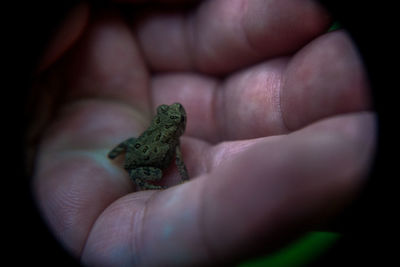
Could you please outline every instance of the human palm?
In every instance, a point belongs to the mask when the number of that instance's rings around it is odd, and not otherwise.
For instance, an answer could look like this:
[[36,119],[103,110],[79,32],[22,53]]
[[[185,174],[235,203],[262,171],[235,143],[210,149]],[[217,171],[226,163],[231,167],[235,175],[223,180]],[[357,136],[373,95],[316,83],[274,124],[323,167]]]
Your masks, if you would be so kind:
[[[82,3],[73,15],[75,24],[67,20],[65,26],[70,34],[55,43],[43,62],[34,89],[44,96],[46,112],[52,111],[52,118],[37,117],[42,139],[37,155],[34,189],[40,207],[53,232],[70,251],[84,262],[111,265],[204,264],[219,261],[232,261],[295,236],[312,225],[331,216],[352,198],[363,183],[374,144],[374,114],[369,112],[368,85],[360,59],[348,36],[342,31],[326,33],[330,17],[313,1],[218,1],[202,1],[190,11],[147,12],[133,16],[122,16],[118,9],[92,11],[90,21],[86,23],[89,7]],[[181,102],[187,111],[188,120],[185,134],[181,139],[182,152],[191,180],[178,186],[179,173],[173,166],[166,171],[162,182],[173,187],[166,190],[136,191],[134,184],[118,162],[111,161],[106,157],[111,148],[127,138],[139,135],[148,126],[157,105]]]

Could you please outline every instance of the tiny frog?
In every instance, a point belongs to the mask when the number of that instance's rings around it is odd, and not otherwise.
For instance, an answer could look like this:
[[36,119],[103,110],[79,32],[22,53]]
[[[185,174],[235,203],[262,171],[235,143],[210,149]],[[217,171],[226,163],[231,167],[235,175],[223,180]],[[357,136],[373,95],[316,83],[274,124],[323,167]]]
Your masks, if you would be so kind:
[[162,178],[163,172],[171,163],[175,155],[177,168],[183,182],[189,179],[186,167],[183,161],[180,149],[179,138],[184,132],[186,124],[186,113],[184,107],[179,103],[175,103],[171,105],[161,105],[157,107],[157,114],[153,119],[148,129],[143,132],[140,136],[136,138],[132,137],[121,143],[109,152],[108,157],[112,160],[125,151],[125,157],[124,168],[132,179],[140,188],[145,190],[150,189],[161,189],[166,187],[151,184],[150,182],[157,181]]

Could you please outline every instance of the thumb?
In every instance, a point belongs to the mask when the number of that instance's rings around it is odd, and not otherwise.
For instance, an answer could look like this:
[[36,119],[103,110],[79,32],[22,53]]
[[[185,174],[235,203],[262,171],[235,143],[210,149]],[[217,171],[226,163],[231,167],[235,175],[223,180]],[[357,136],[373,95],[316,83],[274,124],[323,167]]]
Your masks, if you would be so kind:
[[315,222],[319,222],[335,214],[335,212],[353,198],[365,179],[374,146],[374,116],[367,112],[341,116],[322,121],[288,135],[275,137],[261,138],[260,142],[223,163],[209,173],[182,185],[160,192],[141,192],[129,195],[117,201],[102,214],[93,227],[82,255],[82,260],[86,263],[97,265],[135,265],[144,266],[197,265],[215,263],[230,263],[260,251],[264,252],[310,228]]

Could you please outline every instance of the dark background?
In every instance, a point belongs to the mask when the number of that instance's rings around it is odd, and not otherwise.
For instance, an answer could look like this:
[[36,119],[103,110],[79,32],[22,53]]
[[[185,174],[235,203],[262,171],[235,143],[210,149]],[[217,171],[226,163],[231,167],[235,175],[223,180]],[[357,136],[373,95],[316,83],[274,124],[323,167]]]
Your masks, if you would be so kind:
[[[315,261],[313,266],[335,266],[348,265],[361,266],[368,263],[378,266],[388,265],[395,257],[394,250],[398,241],[394,236],[398,226],[393,222],[399,207],[394,208],[397,203],[397,196],[395,192],[394,179],[399,176],[395,169],[399,151],[395,137],[397,133],[396,124],[399,120],[397,116],[396,95],[398,89],[398,48],[396,39],[399,31],[395,10],[394,1],[390,5],[382,1],[338,1],[319,1],[330,10],[333,15],[351,34],[363,57],[372,86],[372,92],[378,114],[379,136],[378,147],[371,178],[361,198],[357,201],[327,227],[333,230],[343,233],[343,237],[327,254]],[[17,265],[18,263],[62,265],[71,266],[78,264],[66,254],[44,225],[32,199],[30,191],[30,178],[24,171],[24,137],[29,116],[26,111],[26,105],[32,70],[41,54],[47,41],[68,10],[79,1],[42,1],[38,0],[1,7],[3,25],[2,44],[6,46],[3,50],[3,67],[7,70],[3,74],[2,98],[3,120],[2,139],[4,143],[2,157],[3,202],[2,217],[6,239],[3,239],[2,260]]]

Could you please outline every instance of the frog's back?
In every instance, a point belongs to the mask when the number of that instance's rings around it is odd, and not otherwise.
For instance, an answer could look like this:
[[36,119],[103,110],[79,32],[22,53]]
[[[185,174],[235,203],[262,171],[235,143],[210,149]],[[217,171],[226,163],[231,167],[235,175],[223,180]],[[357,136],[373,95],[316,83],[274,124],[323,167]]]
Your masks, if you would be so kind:
[[136,139],[134,143],[132,143],[126,155],[125,166],[126,169],[133,169],[139,167],[150,166],[159,168],[164,169],[170,164],[173,158],[176,145],[176,142],[173,138],[167,141],[173,141],[170,143],[163,142],[165,137],[161,132],[156,129],[149,129]]

